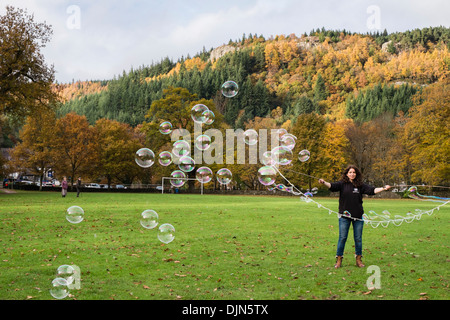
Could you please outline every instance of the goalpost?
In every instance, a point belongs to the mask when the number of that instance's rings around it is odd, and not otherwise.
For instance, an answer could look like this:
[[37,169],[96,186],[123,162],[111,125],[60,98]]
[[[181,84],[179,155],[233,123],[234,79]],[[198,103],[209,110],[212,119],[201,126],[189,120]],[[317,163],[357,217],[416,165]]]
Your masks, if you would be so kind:
[[[161,193],[164,194],[164,182],[166,179],[169,180],[192,180],[199,181],[195,178],[182,178],[166,177],[162,177],[162,184]],[[204,183],[200,182],[201,188],[201,193],[203,196],[203,184]]]

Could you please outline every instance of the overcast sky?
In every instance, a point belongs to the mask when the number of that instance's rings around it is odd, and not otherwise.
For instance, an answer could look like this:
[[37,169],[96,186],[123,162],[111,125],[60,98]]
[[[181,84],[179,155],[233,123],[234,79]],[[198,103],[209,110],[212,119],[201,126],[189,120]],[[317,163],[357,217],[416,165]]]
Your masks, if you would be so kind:
[[175,61],[180,57],[199,53],[204,47],[208,50],[227,43],[230,39],[234,40],[241,39],[243,34],[252,34],[263,35],[266,39],[271,36],[294,33],[299,36],[317,28],[336,29],[362,33],[387,30],[389,33],[433,26],[450,26],[450,0],[444,0],[230,0],[165,0],[0,0],[0,14],[4,14],[6,5],[24,8],[35,16],[35,21],[45,22],[53,27],[53,36],[51,41],[43,51],[47,63],[55,65],[57,82],[64,83],[79,80],[108,80],[134,67],[152,64],[167,56]]

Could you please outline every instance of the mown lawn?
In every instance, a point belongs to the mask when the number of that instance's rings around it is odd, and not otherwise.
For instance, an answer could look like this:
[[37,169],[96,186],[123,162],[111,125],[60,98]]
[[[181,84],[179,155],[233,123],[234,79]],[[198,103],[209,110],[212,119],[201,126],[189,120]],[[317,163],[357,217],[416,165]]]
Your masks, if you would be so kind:
[[[70,292],[66,300],[135,300],[257,300],[338,299],[342,300],[365,299],[409,300],[414,299],[449,300],[449,251],[448,230],[450,214],[450,205],[443,206],[431,216],[424,215],[421,220],[399,226],[390,225],[386,228],[365,226],[363,240],[365,268],[356,268],[353,255],[353,239],[351,233],[347,244],[343,268],[337,270],[333,268],[338,232],[337,217],[312,203],[305,203],[296,197],[110,193],[84,193],[78,199],[73,192],[63,199],[58,192],[20,192],[13,194],[0,194],[0,299],[32,300],[54,300],[49,291],[59,265],[77,265],[81,271],[81,288]],[[365,209],[380,212],[385,209],[393,213],[403,215],[408,211],[433,209],[438,203],[410,200],[389,200],[365,199]],[[157,240],[157,229],[145,230],[139,223],[140,213],[146,209],[155,209],[159,215],[159,223],[171,223],[176,229],[176,239],[167,245]],[[76,204],[85,210],[85,220],[78,224],[71,224],[65,218],[66,208]],[[365,284],[372,273],[367,270],[371,264],[380,269],[381,288],[369,290]],[[317,198],[316,201],[333,210],[337,210],[337,198]]]

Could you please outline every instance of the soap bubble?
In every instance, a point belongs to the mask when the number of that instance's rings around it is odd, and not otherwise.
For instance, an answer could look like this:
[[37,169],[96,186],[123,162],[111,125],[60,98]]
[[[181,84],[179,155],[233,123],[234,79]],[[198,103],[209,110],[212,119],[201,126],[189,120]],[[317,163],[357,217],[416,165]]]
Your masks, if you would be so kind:
[[207,183],[211,181],[213,173],[211,169],[207,167],[201,167],[197,169],[196,174],[196,179],[201,183]]
[[223,169],[218,170],[216,174],[217,181],[221,184],[225,184],[225,185],[231,182],[232,176],[232,174],[230,170],[226,168],[221,168]]
[[75,270],[72,266],[68,265],[62,265],[57,268],[57,272],[58,278],[62,278],[66,280],[66,285],[69,285],[73,283],[74,279],[73,274],[74,276]]
[[159,154],[159,158],[158,160],[160,165],[165,166],[167,166],[171,164],[172,162],[172,154],[168,151],[163,151]]
[[255,145],[258,141],[258,134],[256,130],[252,129],[248,129],[243,133],[244,137],[244,142],[249,145]]
[[191,110],[191,117],[195,123],[204,123],[207,121],[208,117],[208,114],[204,112],[210,109],[205,105],[203,104],[196,104]]
[[149,209],[146,210],[141,213],[140,225],[141,224],[144,228],[148,229],[152,229],[156,227],[158,225],[159,217],[156,211]]
[[261,159],[261,163],[267,166],[270,166],[275,164],[275,163],[272,158],[272,154],[271,151],[268,151],[264,152],[262,157]]
[[184,172],[189,172],[193,171],[195,167],[195,163],[194,159],[189,156],[184,156],[180,158],[178,166],[180,170],[181,170]]
[[186,176],[184,172],[180,170],[176,170],[171,173],[171,178],[176,178],[174,179],[170,179],[170,181],[171,185],[175,187],[179,187],[183,186],[186,180]]
[[210,147],[211,143],[211,139],[208,135],[202,134],[197,137],[195,141],[195,145],[197,148],[198,149],[203,151],[208,149]]
[[159,130],[161,133],[166,135],[171,133],[172,131],[172,125],[169,121],[165,121],[160,124]]
[[305,161],[309,160],[310,156],[310,152],[308,150],[304,149],[299,152],[298,157],[301,162],[307,162]]
[[239,88],[236,82],[232,81],[227,81],[222,85],[221,89],[222,95],[228,98],[230,98],[234,97],[238,94]]
[[66,220],[73,224],[76,224],[82,222],[84,218],[84,211],[81,207],[77,206],[70,206],[66,211]]
[[257,174],[259,182],[264,185],[267,186],[268,186],[274,183],[276,178],[277,174],[276,170],[271,166],[264,166],[259,169]]
[[215,115],[212,111],[208,109],[209,110],[205,110],[202,114],[205,118],[205,124],[208,125],[212,124],[215,120]]
[[160,241],[166,244],[167,244],[173,241],[175,237],[175,229],[172,224],[165,223],[160,226],[158,230],[158,234],[157,236]]
[[294,135],[287,133],[281,137],[280,143],[281,141],[280,145],[283,146],[287,147],[289,150],[293,150],[295,146],[297,138]]
[[281,128],[276,131],[276,132],[278,140],[281,141],[283,136],[287,133],[287,130],[283,128]]
[[63,278],[57,277],[59,278],[55,278],[52,282],[52,287],[50,290],[50,294],[56,299],[63,299],[68,296],[69,293],[67,280]]
[[172,152],[174,156],[180,157],[191,154],[190,153],[190,144],[185,140],[177,140],[179,141],[175,141],[173,144]]
[[141,148],[136,152],[135,159],[136,163],[141,167],[146,168],[150,167],[154,164],[155,160],[155,156],[152,150],[151,150],[147,148]]
[[274,148],[271,152],[273,161],[276,163],[274,164],[283,165],[287,165],[291,163],[293,156],[292,152],[288,147],[284,146],[279,146]]

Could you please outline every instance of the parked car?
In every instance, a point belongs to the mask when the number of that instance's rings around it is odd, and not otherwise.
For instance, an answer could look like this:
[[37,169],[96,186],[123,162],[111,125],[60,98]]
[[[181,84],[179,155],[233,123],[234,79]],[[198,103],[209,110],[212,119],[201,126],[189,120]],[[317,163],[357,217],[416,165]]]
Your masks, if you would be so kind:
[[99,189],[101,188],[99,184],[95,183],[91,183],[89,184],[88,184],[84,187],[88,188],[92,188]]
[[124,185],[118,184],[120,185],[116,185],[116,189],[127,189]]
[[33,185],[34,183],[33,181],[27,180],[18,180],[15,182],[19,185]]
[[[42,186],[45,186],[52,187],[53,185],[54,184],[50,181],[43,181]],[[40,186],[40,181],[36,181],[35,184],[38,186]]]

